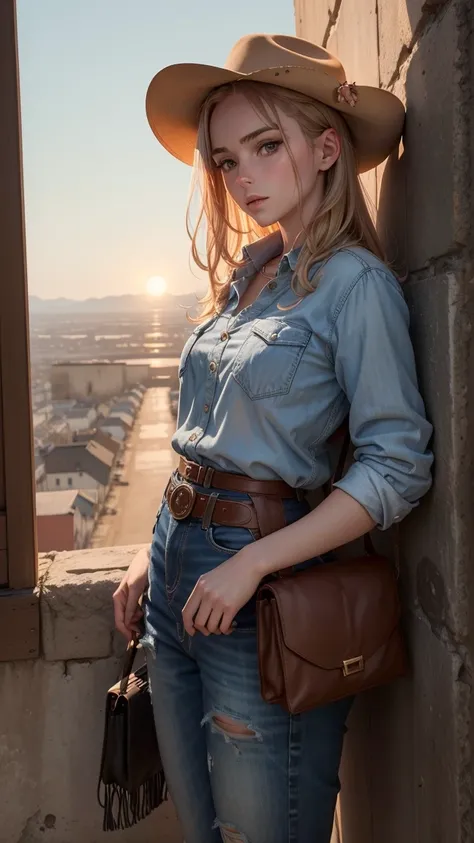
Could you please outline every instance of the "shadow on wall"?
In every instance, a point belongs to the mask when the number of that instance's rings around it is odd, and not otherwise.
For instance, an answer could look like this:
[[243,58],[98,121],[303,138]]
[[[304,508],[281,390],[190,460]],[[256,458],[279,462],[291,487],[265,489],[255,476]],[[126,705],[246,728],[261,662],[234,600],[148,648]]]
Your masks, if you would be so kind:
[[[468,730],[459,684],[454,681],[457,661],[443,642],[443,635],[459,636],[457,615],[462,598],[456,590],[456,578],[464,563],[454,558],[452,532],[453,487],[458,484],[458,497],[470,501],[466,478],[470,460],[463,466],[453,442],[466,401],[460,396],[462,385],[468,383],[468,355],[447,346],[454,341],[462,344],[463,257],[469,245],[470,161],[468,128],[468,2],[398,0],[399,8],[405,2],[417,47],[403,48],[390,87],[406,104],[408,114],[401,148],[379,170],[378,229],[394,269],[402,281],[411,278],[405,289],[411,315],[411,326],[421,391],[444,453],[437,452],[435,488],[401,526],[399,538],[404,625],[410,645],[411,668],[408,678],[360,697],[351,716],[341,775],[344,843],[423,843],[458,839],[459,808],[457,800],[467,799],[465,782],[457,783],[460,728]],[[457,390],[457,417],[452,421],[452,392]],[[393,530],[388,538],[397,542],[397,533]]]
[[446,0],[428,0],[420,21],[420,0],[404,0],[412,28],[418,32],[427,26],[413,53],[410,48],[403,50],[397,74],[394,79],[393,92],[406,103],[407,115],[403,140],[399,151],[392,155],[384,169],[379,190],[378,229],[387,249],[389,259],[402,280],[426,266],[428,262],[453,250],[453,203],[463,198],[453,196],[453,138],[458,130],[453,101],[453,91],[457,80],[451,76],[457,60],[455,39],[456,25],[453,12]]

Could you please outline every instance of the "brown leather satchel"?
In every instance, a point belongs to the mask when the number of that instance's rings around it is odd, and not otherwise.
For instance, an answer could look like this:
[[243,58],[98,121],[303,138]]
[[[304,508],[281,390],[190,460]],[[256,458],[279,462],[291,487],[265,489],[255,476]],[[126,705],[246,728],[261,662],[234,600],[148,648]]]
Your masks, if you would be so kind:
[[[277,577],[263,582],[257,594],[257,622],[259,666],[262,696],[267,703],[280,703],[288,712],[296,714],[391,681],[406,672],[405,651],[399,623],[400,611],[396,572],[391,562],[375,552],[369,536],[365,540],[366,554],[360,557],[324,562],[295,573],[283,571]],[[345,442],[335,477],[341,476],[348,446]]]

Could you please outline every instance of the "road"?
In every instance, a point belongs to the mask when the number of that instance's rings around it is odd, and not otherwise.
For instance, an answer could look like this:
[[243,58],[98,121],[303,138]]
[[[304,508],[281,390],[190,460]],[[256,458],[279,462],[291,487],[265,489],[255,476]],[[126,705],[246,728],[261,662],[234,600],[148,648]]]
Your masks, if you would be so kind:
[[107,506],[115,508],[118,514],[103,516],[96,528],[92,542],[92,547],[106,547],[145,543],[150,541],[156,513],[169,476],[177,465],[178,458],[170,446],[170,440],[175,428],[175,420],[169,411],[168,388],[152,388],[147,390],[124,454],[124,468],[121,472],[124,480],[129,481],[127,486],[113,485],[107,501]]

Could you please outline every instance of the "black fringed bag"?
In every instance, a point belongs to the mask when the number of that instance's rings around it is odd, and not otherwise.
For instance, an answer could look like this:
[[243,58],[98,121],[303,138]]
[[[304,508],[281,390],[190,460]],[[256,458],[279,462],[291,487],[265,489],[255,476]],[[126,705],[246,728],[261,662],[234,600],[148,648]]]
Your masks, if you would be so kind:
[[138,644],[136,639],[132,639],[125,654],[120,680],[106,693],[105,728],[97,796],[99,803],[103,809],[103,831],[109,831],[129,828],[148,815],[166,799],[167,791],[156,735],[146,665],[131,673]]

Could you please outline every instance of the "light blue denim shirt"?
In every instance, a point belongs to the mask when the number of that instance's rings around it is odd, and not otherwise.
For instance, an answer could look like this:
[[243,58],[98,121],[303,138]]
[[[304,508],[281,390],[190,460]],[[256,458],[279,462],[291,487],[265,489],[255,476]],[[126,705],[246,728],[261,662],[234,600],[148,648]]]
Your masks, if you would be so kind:
[[398,281],[383,263],[363,248],[340,249],[327,261],[311,268],[316,288],[293,309],[285,311],[278,308],[297,301],[290,285],[299,250],[291,251],[281,259],[275,281],[269,282],[255,301],[235,316],[239,300],[253,275],[281,249],[281,238],[277,232],[243,249],[247,263],[235,271],[228,302],[222,313],[197,326],[184,346],[180,363],[180,394],[177,429],[171,443],[175,450],[189,459],[225,471],[241,473],[257,479],[282,479],[292,486],[312,490],[327,482],[334,470],[339,447],[327,442],[348,414],[351,438],[355,447],[354,462],[337,486],[357,500],[383,530],[405,517],[431,485],[432,454],[427,448],[432,430],[418,388],[413,350],[409,334],[408,310]]

